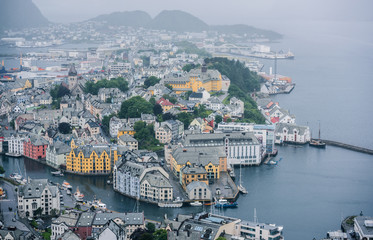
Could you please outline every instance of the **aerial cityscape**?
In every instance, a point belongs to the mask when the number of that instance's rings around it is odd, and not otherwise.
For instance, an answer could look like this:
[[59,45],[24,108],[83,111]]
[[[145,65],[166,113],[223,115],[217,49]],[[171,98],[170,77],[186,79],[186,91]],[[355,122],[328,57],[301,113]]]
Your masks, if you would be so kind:
[[78,0],[1,0],[0,16],[0,239],[68,239],[173,240],[184,239],[251,240],[312,239],[323,240],[373,240],[373,154],[371,96],[373,85],[373,19],[368,9],[373,9],[373,4],[366,0],[356,3],[324,2],[320,0],[303,5],[283,0],[282,5],[273,0],[231,3],[230,7],[209,0],[201,3],[193,0],[188,4],[162,0],[158,3],[120,1]]

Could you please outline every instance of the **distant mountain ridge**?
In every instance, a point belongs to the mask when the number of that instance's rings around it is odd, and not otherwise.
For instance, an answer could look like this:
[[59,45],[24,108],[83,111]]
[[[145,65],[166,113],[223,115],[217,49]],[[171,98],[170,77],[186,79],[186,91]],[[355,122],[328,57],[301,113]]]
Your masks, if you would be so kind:
[[180,32],[198,32],[212,30],[220,33],[233,34],[238,34],[242,35],[246,34],[249,36],[255,35],[267,37],[273,39],[278,39],[282,37],[282,35],[273,31],[260,29],[243,24],[229,25],[212,25],[210,26],[200,19],[186,12],[178,10],[164,10],[152,19],[149,14],[143,11],[135,11],[117,12],[98,16],[87,21],[97,21],[106,22],[108,25],[133,26],[135,25],[130,21],[135,21],[137,27],[143,27],[152,29],[156,29]]
[[30,27],[35,27],[42,26],[50,23],[42,14],[37,6],[30,0],[1,0],[0,15],[0,31],[11,29],[18,29]]

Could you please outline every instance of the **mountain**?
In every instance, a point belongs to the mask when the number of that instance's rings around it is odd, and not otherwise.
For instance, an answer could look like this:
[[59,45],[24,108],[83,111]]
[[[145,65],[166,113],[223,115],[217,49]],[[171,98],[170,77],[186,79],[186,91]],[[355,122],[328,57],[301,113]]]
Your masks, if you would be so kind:
[[30,0],[2,0],[0,3],[0,31],[11,29],[17,29],[42,26],[48,24],[49,22],[42,14],[36,5]]
[[115,13],[101,15],[92,19],[89,20],[92,21],[100,21],[98,22],[104,21],[108,23],[106,24],[117,26],[125,26],[138,27],[142,27],[148,25],[152,20],[151,16],[147,13],[143,11],[126,11],[124,12],[113,12]]
[[206,30],[210,27],[204,22],[198,18],[188,13],[182,11],[176,10],[168,11],[170,10],[165,10],[158,14],[152,21],[149,26],[150,28],[157,29],[162,29],[172,31],[183,32],[187,31],[192,32],[200,32]]
[[242,24],[236,24],[234,25],[220,25],[210,26],[210,30],[216,31],[220,33],[231,34],[235,34],[242,35],[246,34],[248,36],[253,36],[255,35],[264,36],[271,39],[278,39],[282,37],[282,35],[276,32],[268,30],[259,29],[248,25]]

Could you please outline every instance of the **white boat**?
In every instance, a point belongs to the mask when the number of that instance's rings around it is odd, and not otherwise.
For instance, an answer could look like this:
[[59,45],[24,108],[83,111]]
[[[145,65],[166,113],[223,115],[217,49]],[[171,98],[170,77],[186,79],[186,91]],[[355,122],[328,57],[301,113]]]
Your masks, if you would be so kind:
[[60,171],[54,171],[56,172],[51,172],[52,175],[57,176],[64,176],[64,174]]
[[62,184],[62,187],[67,190],[72,190],[72,186],[66,181],[65,180]]
[[268,165],[277,165],[277,162],[273,160],[272,160],[268,162]]
[[203,204],[201,202],[197,201],[193,202],[191,202],[190,205],[193,206],[202,206]]
[[16,181],[18,181],[22,180],[23,177],[17,173],[14,173],[10,175],[10,178]]
[[239,191],[244,194],[247,194],[249,192],[245,189],[246,188],[241,185],[239,185],[237,186]]
[[158,203],[158,207],[165,208],[178,208],[182,207],[183,203],[182,202],[178,202],[164,203],[160,203],[162,202]]
[[102,203],[101,200],[95,200],[92,202],[92,206],[95,206],[93,207],[98,208],[103,210],[107,210],[106,204]]
[[83,201],[84,196],[85,195],[80,192],[78,186],[75,193],[74,194],[74,199],[75,197],[76,201],[81,202]]

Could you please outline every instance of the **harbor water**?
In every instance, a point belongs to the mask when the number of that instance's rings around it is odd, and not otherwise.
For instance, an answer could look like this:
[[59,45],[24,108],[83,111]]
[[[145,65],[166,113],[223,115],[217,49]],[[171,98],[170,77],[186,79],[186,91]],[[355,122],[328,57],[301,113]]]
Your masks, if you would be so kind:
[[[295,55],[295,60],[279,60],[277,68],[279,74],[290,76],[297,85],[292,94],[273,97],[280,105],[296,115],[297,123],[310,126],[315,136],[320,121],[322,138],[344,142],[368,148],[373,148],[373,128],[370,122],[373,117],[371,94],[373,87],[373,43],[373,22],[334,22],[324,23],[320,22],[304,23],[293,22],[275,26],[276,30],[285,34],[283,41],[270,45],[275,49],[291,50]],[[242,181],[249,194],[238,197],[238,208],[225,210],[219,213],[252,221],[255,207],[259,222],[275,223],[284,226],[284,237],[290,240],[324,238],[327,231],[340,229],[341,218],[362,212],[373,217],[373,156],[329,146],[325,149],[317,149],[306,146],[279,146],[279,153],[275,160],[283,159],[275,166],[265,165],[242,169]],[[48,178],[54,182],[68,181],[75,189],[78,185],[88,200],[95,196],[107,204],[108,208],[117,211],[136,211],[135,201],[114,192],[111,185],[106,185],[106,177],[88,177],[69,175],[62,177],[55,177],[50,174],[51,169],[31,160],[21,158],[17,159],[0,156],[8,175],[14,171],[33,178]],[[174,217],[177,213],[188,213],[211,209],[202,207],[187,207],[179,209],[161,209],[145,203],[140,203],[139,210],[145,210],[147,219],[162,220],[164,213]],[[265,69],[272,65],[273,61],[265,60]],[[236,169],[237,179],[240,172]]]

